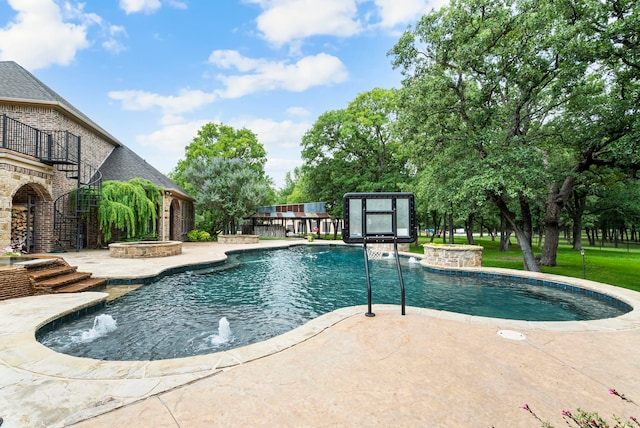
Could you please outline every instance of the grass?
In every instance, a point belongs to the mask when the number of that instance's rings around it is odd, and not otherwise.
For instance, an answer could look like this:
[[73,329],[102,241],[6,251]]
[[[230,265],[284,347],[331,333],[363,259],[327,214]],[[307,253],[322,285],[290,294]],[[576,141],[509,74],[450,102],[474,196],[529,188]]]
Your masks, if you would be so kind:
[[[633,290],[640,291],[640,247],[636,246],[632,248],[623,245],[619,248],[585,246],[584,269],[582,257],[579,251],[573,250],[570,245],[561,244],[558,249],[557,266],[553,267],[541,267],[542,272],[547,273],[587,279]],[[496,267],[523,270],[522,254],[518,245],[512,241],[508,252],[499,252],[499,241],[493,241],[488,237],[479,238],[475,237],[475,244],[483,247],[483,267]],[[427,243],[429,239],[421,236],[416,244],[411,245],[411,252],[423,254],[422,244]],[[466,244],[466,237],[455,237],[455,244]],[[541,251],[534,243],[534,254],[539,255]],[[434,242],[442,242],[440,239]]]

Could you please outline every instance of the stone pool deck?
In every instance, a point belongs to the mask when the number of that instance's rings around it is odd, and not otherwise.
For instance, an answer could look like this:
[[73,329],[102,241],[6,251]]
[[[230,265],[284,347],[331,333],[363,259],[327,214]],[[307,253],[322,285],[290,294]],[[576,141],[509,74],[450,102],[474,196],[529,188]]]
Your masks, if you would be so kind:
[[[640,358],[640,311],[635,310],[619,318],[584,322],[529,322],[493,319],[408,307],[404,317],[397,306],[374,305],[375,318],[364,317],[365,306],[342,309],[319,318],[291,332],[265,342],[217,354],[150,362],[110,362],[60,355],[34,341],[34,329],[61,314],[105,299],[106,293],[35,296],[0,302],[0,413],[5,427],[169,427],[256,426],[327,427],[331,426],[412,427],[541,427],[541,422],[521,407],[526,403],[542,419],[558,427],[566,426],[560,412],[579,408],[597,412],[613,425],[613,414],[625,421],[631,416],[640,417]],[[157,275],[167,268],[223,260],[225,251],[250,246],[187,243],[181,255],[157,259],[111,259],[106,250],[61,254],[69,263],[98,277],[134,279]],[[570,283],[609,292],[640,309],[640,294],[573,278]],[[283,246],[283,241],[264,241],[251,247]],[[627,401],[609,393],[610,387],[625,395]],[[516,340],[511,332],[520,332],[525,340]],[[542,278],[554,278],[550,275],[537,274]]]

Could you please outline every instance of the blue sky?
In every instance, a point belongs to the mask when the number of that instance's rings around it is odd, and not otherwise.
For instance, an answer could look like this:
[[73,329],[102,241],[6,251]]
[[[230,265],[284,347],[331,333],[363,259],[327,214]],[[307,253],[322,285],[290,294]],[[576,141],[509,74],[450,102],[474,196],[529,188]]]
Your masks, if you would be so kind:
[[425,13],[442,5],[448,0],[108,0],[86,2],[47,0],[1,0],[0,5],[0,60],[14,60],[28,70],[99,125],[164,173],[170,172],[184,155],[184,149],[205,123],[214,122],[252,130],[266,149],[268,158],[265,170],[279,188],[283,185],[285,173],[301,165],[300,142],[302,137],[324,111],[344,108],[360,93],[377,88],[400,87],[400,73],[392,68],[388,53],[408,25],[412,25]]

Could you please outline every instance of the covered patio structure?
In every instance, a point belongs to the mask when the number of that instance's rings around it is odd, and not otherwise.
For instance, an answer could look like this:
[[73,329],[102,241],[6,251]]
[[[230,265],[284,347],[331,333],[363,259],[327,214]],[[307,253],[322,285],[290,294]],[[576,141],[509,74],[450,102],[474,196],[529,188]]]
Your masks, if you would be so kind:
[[314,226],[321,233],[332,233],[337,224],[337,221],[332,221],[330,216],[326,211],[326,202],[309,202],[311,203],[288,204],[276,205],[259,207],[255,213],[244,218],[252,222],[243,226],[242,234],[252,234],[264,237],[282,237],[299,235],[300,236],[306,235],[314,231]]

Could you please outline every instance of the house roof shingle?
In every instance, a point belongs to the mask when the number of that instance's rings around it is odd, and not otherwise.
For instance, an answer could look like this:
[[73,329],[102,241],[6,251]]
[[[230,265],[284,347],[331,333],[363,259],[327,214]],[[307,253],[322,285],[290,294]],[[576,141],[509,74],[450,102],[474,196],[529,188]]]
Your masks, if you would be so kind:
[[103,135],[109,142],[115,146],[122,145],[118,140],[98,125],[54,91],[17,63],[13,61],[0,61],[0,100],[26,103],[45,104],[58,106],[94,130],[99,134]]
[[166,190],[170,190],[179,192],[189,199],[194,200],[191,196],[167,177],[149,164],[142,158],[126,146],[121,146],[115,148],[99,168],[104,181],[110,180],[127,181],[133,178],[143,178]]

